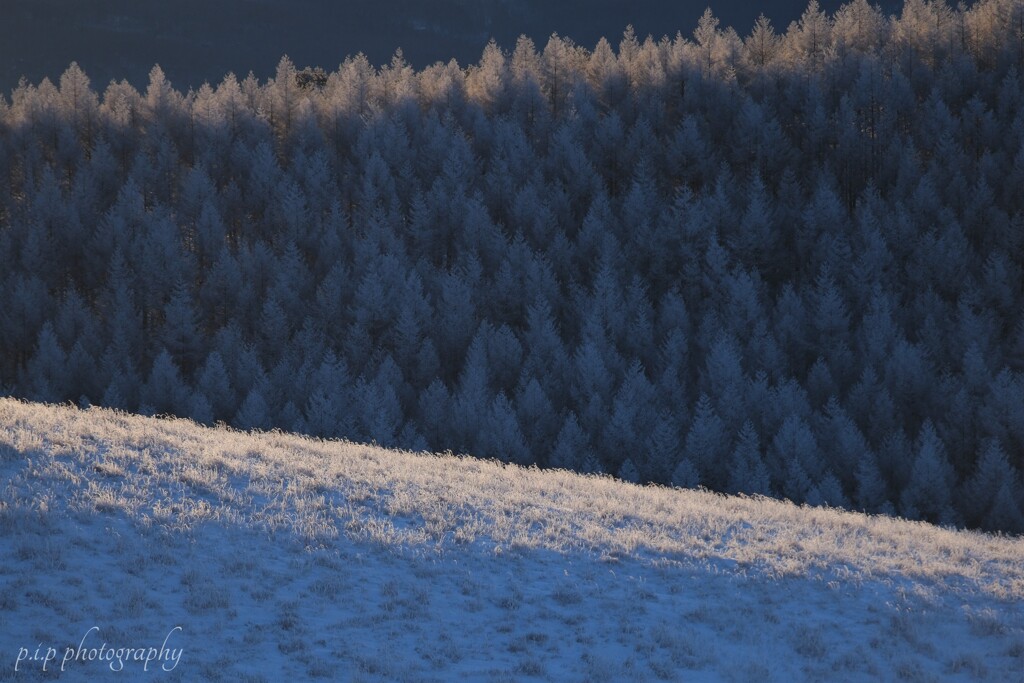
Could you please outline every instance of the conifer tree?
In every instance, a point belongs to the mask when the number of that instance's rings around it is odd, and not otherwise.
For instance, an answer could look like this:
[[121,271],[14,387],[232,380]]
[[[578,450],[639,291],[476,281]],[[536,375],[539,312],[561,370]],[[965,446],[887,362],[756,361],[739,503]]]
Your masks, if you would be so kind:
[[553,449],[547,463],[550,467],[555,468],[582,471],[587,457],[591,457],[586,436],[581,427],[574,413],[569,412],[564,419],[562,426],[555,440]]
[[526,444],[535,455],[535,459],[541,460],[540,454],[551,448],[560,426],[558,413],[536,378],[523,374],[520,378],[515,398],[515,409],[519,424],[523,432]]
[[202,339],[198,324],[198,318],[193,305],[193,296],[184,282],[177,282],[170,298],[164,309],[161,343],[186,376],[190,376],[197,365],[201,354]]
[[311,389],[303,410],[303,415],[306,427],[313,434],[328,438],[348,437],[355,434],[355,418],[351,395],[352,381],[344,362],[329,351],[311,378],[310,385]]
[[926,421],[920,431],[917,442],[917,446],[909,481],[901,496],[901,511],[908,517],[917,519],[922,518],[935,523],[952,524],[955,520],[955,513],[952,506],[952,486],[954,479],[954,473],[949,463],[945,448],[936,431],[934,426],[930,421]]
[[[976,469],[964,484],[957,499],[957,506],[969,524],[991,529],[1011,529],[1020,528],[1021,517],[1014,494],[1016,487],[1019,483],[1019,476],[1010,465],[1006,454],[998,440],[990,439],[978,459]],[[994,522],[1010,523],[1008,525]]]
[[26,366],[22,383],[26,389],[26,393],[32,400],[50,403],[57,403],[67,398],[67,356],[58,343],[52,325],[47,321],[39,332],[35,352]]
[[744,41],[747,57],[755,68],[763,68],[775,59],[779,44],[779,38],[775,33],[770,20],[763,13],[758,17],[751,35]]
[[638,470],[631,459],[627,458],[622,464],[618,471],[618,478],[624,481],[632,483],[639,483],[640,479],[640,475]]
[[148,407],[147,411],[156,414],[182,415],[187,414],[190,402],[191,393],[181,377],[180,371],[170,354],[166,350],[162,350],[154,361],[147,380],[141,391],[140,404]]
[[808,424],[798,416],[791,415],[785,419],[771,443],[771,459],[774,464],[772,475],[774,485],[789,499],[795,501],[805,500],[816,478],[822,474],[823,464],[815,437]]
[[691,462],[698,472],[701,483],[713,487],[724,485],[727,469],[726,457],[728,452],[729,442],[725,427],[715,411],[710,400],[706,395],[702,395],[696,406],[692,423],[685,439],[684,450],[684,457]]
[[684,457],[678,463],[673,471],[671,482],[673,486],[681,488],[695,488],[702,483],[697,468],[689,458]]
[[270,428],[271,424],[270,410],[259,386],[255,386],[248,392],[232,422],[232,426],[242,430],[265,430]]
[[760,450],[759,440],[755,427],[750,421],[746,421],[740,431],[731,458],[727,491],[734,493],[771,495],[771,488],[768,470],[764,463]]
[[482,422],[474,451],[485,457],[495,458],[507,462],[526,465],[531,462],[532,458],[511,403],[503,392],[499,392],[489,406],[489,410]]
[[220,352],[214,350],[207,357],[197,375],[196,389],[205,398],[209,405],[212,418],[219,421],[227,421],[235,412],[237,407],[235,391],[231,384],[227,369]]
[[664,483],[671,483],[674,468],[681,459],[682,449],[681,445],[682,437],[679,423],[668,410],[660,410],[650,431],[643,440],[644,456],[637,458],[639,472],[642,480]]

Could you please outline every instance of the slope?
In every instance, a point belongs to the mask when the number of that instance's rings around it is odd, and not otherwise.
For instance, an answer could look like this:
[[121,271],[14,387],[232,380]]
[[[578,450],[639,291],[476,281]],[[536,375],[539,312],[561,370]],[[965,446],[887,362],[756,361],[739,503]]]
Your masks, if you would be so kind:
[[514,467],[462,457],[412,454],[341,442],[320,442],[280,433],[249,434],[96,409],[84,410],[0,400],[0,680],[97,680],[141,677],[147,664],[126,648],[159,653],[146,670],[161,680],[271,680],[319,678],[351,680],[877,680],[1021,680],[1024,663],[1024,541],[896,520],[695,491],[633,486],[606,478]]

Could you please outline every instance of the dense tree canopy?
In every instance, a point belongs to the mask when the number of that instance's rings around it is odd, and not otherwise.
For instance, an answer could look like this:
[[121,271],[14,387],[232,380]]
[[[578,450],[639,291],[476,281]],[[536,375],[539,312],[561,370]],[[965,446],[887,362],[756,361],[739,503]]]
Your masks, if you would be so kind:
[[252,428],[280,428],[416,449],[449,449],[516,462],[614,473],[627,479],[764,494],[992,529],[1024,531],[1024,319],[1021,314],[1024,231],[1024,5],[1018,0],[985,0],[955,10],[937,0],[909,0],[896,18],[857,0],[830,16],[814,3],[781,35],[764,19],[744,38],[706,13],[692,37],[641,39],[628,29],[616,49],[604,39],[591,52],[555,35],[542,47],[522,38],[510,53],[490,44],[477,65],[439,64],[414,72],[400,55],[378,70],[359,54],[329,73],[298,70],[286,57],[268,82],[228,75],[221,83],[181,94],[154,67],[145,93],[115,82],[98,93],[75,64],[55,84],[21,85],[0,112],[0,388],[34,400],[85,402]]

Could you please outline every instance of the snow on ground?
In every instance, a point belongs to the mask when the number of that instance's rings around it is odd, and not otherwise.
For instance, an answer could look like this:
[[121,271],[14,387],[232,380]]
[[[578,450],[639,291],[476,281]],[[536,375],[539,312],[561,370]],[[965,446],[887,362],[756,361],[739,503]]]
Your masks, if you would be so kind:
[[253,435],[106,411],[41,406],[0,399],[0,680],[216,680],[473,681],[1024,680],[1024,541],[778,502],[624,484],[610,479],[511,467],[464,457],[420,455],[274,433]]

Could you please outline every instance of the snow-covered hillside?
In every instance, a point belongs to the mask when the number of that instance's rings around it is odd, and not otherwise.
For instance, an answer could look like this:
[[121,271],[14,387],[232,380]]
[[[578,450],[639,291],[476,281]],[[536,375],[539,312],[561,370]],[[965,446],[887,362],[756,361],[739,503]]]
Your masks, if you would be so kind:
[[44,406],[0,399],[0,680],[304,680],[517,680],[588,681],[706,680],[1023,680],[1024,671],[1024,541],[856,514],[698,492],[633,486],[605,478],[513,467],[466,458],[404,453],[345,443],[314,441],[279,433],[253,435],[106,411]]

